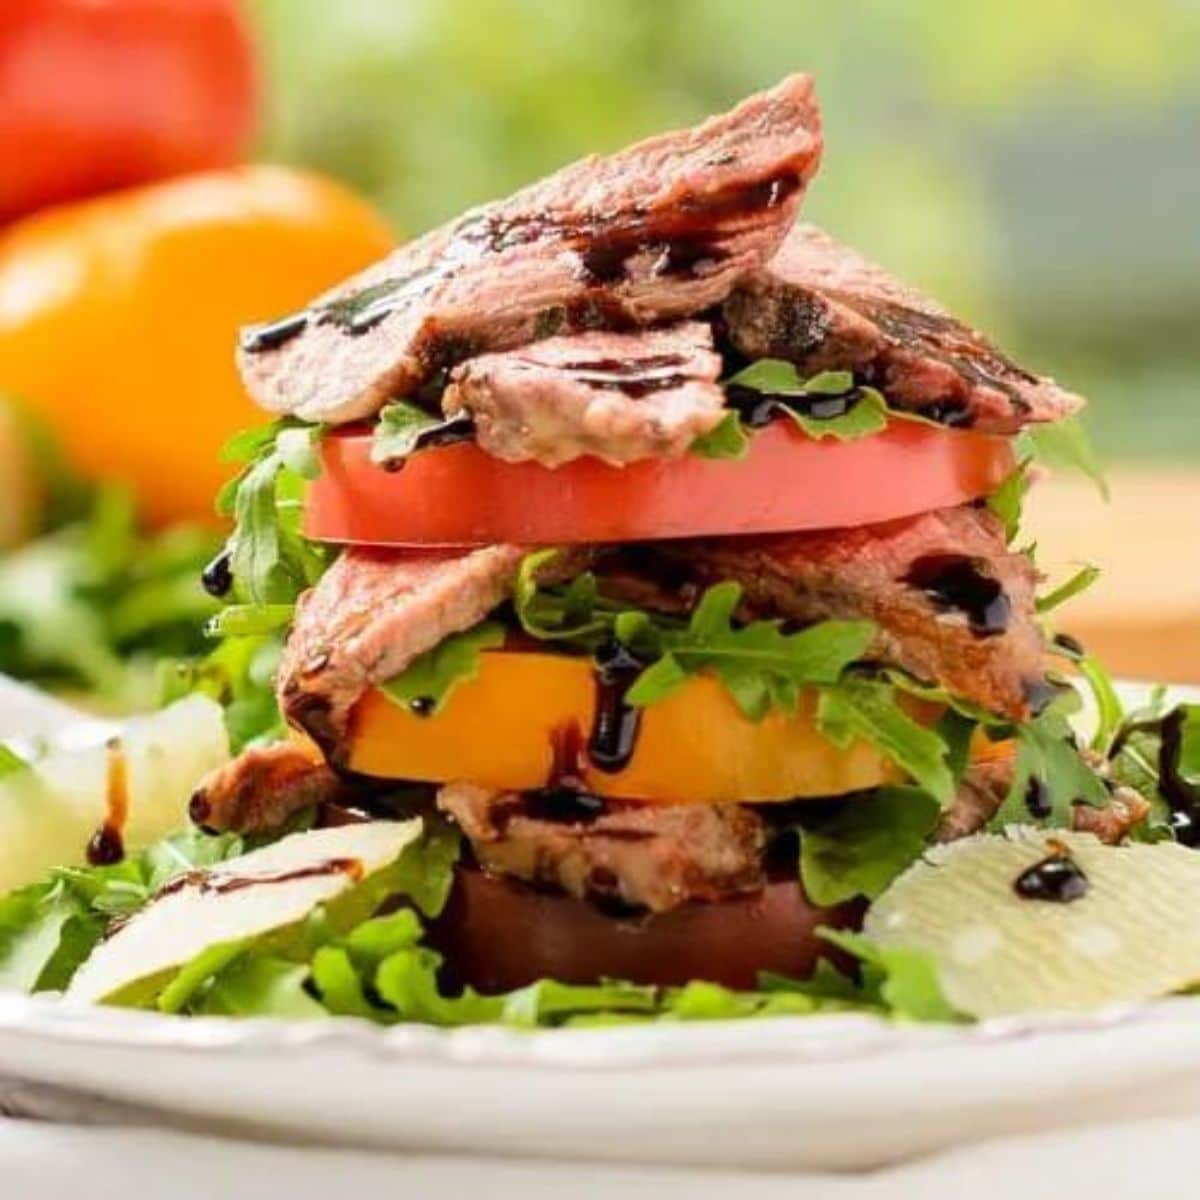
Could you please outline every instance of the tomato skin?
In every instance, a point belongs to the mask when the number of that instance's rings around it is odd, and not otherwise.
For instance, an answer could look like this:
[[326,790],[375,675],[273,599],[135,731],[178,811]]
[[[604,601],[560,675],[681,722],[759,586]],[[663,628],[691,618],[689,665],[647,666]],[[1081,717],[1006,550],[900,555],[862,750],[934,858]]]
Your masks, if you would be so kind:
[[505,463],[469,443],[419,451],[396,473],[370,464],[370,433],[336,433],[322,442],[323,471],[308,493],[305,528],[308,538],[327,542],[393,545],[561,544],[614,542],[859,526],[955,505],[989,494],[1014,467],[1013,451],[1005,439],[897,419],[877,435],[850,442],[810,439],[789,421],[777,421],[753,435],[750,452],[739,461],[693,457],[612,467],[593,459],[580,459],[553,470],[534,463]]
[[243,158],[255,130],[257,75],[253,51],[240,0],[4,0],[0,7],[0,176],[0,222],[51,204],[195,170],[233,164]]

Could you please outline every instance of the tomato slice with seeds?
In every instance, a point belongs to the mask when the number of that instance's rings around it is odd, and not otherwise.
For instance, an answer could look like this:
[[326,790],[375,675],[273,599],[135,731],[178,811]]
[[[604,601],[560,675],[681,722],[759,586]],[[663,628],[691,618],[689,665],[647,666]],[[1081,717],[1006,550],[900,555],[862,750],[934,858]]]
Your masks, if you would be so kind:
[[741,460],[714,460],[692,455],[676,460],[649,460],[618,468],[586,457],[553,469],[532,462],[506,463],[469,442],[417,451],[399,471],[388,471],[370,462],[371,432],[334,432],[322,441],[322,473],[308,490],[305,535],[316,541],[397,546],[602,543],[844,527],[875,523],[968,502],[991,493],[1015,466],[1011,443],[1005,438],[896,419],[876,435],[848,442],[811,438],[789,421],[777,421],[753,435],[749,452]]

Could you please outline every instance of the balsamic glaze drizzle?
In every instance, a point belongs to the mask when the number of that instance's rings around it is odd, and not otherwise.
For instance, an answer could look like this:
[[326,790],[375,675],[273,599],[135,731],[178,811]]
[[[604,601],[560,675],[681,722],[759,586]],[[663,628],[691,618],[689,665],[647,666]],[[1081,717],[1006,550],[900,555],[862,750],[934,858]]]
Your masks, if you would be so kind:
[[645,665],[625,647],[613,640],[597,649],[594,669],[596,688],[595,714],[587,751],[591,764],[604,772],[615,773],[627,766],[633,755],[641,723],[641,710],[626,703],[626,695]]
[[1013,887],[1017,895],[1023,899],[1065,904],[1080,900],[1090,889],[1090,881],[1082,869],[1068,853],[1053,853],[1022,872],[1014,882]]
[[910,567],[904,581],[923,592],[938,609],[957,610],[966,615],[970,629],[978,638],[1000,635],[1007,629],[1011,616],[1011,603],[1001,584],[983,573],[977,561],[967,556],[958,554],[934,554],[917,559]]
[[216,598],[227,596],[233,585],[233,577],[231,567],[231,553],[226,547],[206,565],[201,575],[201,585],[208,594]]

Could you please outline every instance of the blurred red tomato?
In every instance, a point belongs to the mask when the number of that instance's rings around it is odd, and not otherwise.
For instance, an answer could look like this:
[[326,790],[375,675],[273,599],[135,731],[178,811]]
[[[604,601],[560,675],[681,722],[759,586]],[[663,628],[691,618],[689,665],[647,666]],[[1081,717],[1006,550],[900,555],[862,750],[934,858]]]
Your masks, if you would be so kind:
[[256,86],[255,62],[240,0],[0,0],[0,222],[48,204],[202,168],[236,163],[244,154],[254,129]]

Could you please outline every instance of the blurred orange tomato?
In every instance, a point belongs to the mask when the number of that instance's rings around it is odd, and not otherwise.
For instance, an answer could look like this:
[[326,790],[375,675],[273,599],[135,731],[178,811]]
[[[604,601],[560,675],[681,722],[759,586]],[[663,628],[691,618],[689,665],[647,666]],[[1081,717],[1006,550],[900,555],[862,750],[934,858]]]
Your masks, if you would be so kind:
[[254,57],[239,0],[0,0],[0,222],[42,206],[191,171],[232,164],[242,159],[254,130],[256,85]]
[[44,212],[0,231],[0,391],[16,396],[53,426],[72,462],[90,475],[120,478],[135,485],[152,520],[211,516],[213,496],[229,467],[218,462],[219,447],[233,431],[266,420],[246,396],[234,365],[234,347],[239,326],[299,307],[317,293],[384,254],[392,242],[384,222],[362,201],[331,180],[283,167],[253,166],[197,175]]

